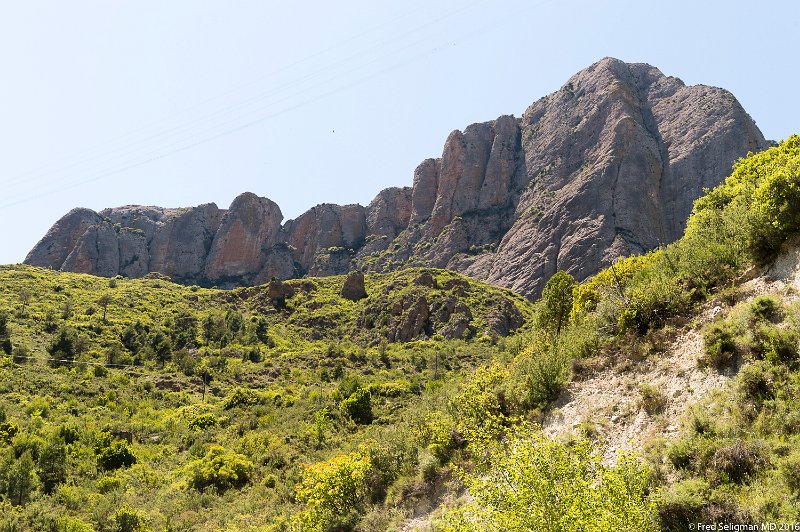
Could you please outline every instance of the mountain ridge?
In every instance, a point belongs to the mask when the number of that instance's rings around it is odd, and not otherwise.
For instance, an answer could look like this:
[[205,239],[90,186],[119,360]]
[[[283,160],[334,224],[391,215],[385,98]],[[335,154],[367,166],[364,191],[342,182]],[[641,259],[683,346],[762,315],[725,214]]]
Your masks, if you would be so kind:
[[440,158],[424,160],[414,171],[413,186],[382,189],[368,206],[321,204],[286,222],[277,203],[249,192],[239,195],[226,210],[212,203],[186,209],[128,206],[95,212],[77,208],[59,220],[25,258],[26,264],[99,275],[140,277],[155,270],[183,283],[225,287],[259,284],[274,278],[343,274],[355,268],[371,271],[388,271],[407,266],[449,268],[535,298],[550,275],[561,268],[582,280],[620,256],[643,252],[678,238],[695,199],[706,189],[720,183],[738,157],[767,148],[768,143],[733,95],[723,89],[699,85],[689,86],[649,65],[606,58],[572,76],[561,89],[534,102],[519,119],[509,114],[450,133]]

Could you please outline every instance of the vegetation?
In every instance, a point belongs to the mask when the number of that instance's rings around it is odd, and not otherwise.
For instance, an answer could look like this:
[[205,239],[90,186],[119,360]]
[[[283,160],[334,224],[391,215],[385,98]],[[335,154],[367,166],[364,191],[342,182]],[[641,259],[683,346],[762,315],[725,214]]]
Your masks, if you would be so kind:
[[[0,528],[10,530],[137,530],[141,529],[390,530],[425,507],[438,507],[429,518],[439,530],[682,530],[691,522],[797,521],[800,498],[800,325],[797,305],[780,294],[747,299],[736,289],[747,269],[769,262],[798,232],[800,137],[792,137],[776,147],[738,162],[729,180],[697,201],[683,239],[640,257],[626,258],[578,286],[564,271],[553,275],[537,303],[446,271],[413,269],[366,277],[367,298],[354,302],[340,297],[341,277],[286,282],[277,298],[268,286],[222,291],[175,285],[164,279],[105,279],[20,266],[0,266]],[[535,427],[562,389],[597,365],[638,360],[657,350],[665,335],[685,325],[707,303],[727,307],[702,327],[704,349],[697,364],[735,377],[732,386],[687,411],[679,437],[650,446],[642,456],[623,455],[612,465],[603,462],[601,444],[578,436],[563,441],[547,438]],[[655,419],[663,418],[666,395],[650,383],[638,383],[639,407]],[[515,321],[511,337],[502,328]],[[464,491],[468,497],[442,498]]]

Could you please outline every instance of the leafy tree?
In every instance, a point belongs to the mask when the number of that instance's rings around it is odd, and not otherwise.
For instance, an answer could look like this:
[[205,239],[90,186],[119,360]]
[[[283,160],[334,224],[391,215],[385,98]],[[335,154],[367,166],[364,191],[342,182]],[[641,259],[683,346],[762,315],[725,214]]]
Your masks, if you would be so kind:
[[449,511],[437,522],[437,529],[449,532],[500,530],[512,532],[533,531],[564,532],[576,530],[589,531],[657,531],[653,506],[647,499],[648,469],[632,456],[621,456],[616,466],[604,466],[588,440],[582,439],[567,443],[548,438],[541,433],[522,427],[514,430],[506,442],[487,441],[484,447],[475,450],[475,455],[484,455],[488,458],[474,471],[460,473],[473,500]]
[[553,332],[555,337],[558,337],[563,327],[567,324],[568,318],[573,306],[573,292],[576,286],[575,281],[571,275],[561,269],[548,280],[543,290],[541,301],[542,307],[538,316],[538,321],[541,327],[545,328]]
[[77,353],[78,341],[78,335],[76,329],[69,327],[63,327],[56,332],[47,349],[49,354],[55,359],[62,360],[72,361],[75,357]]
[[51,438],[41,450],[37,461],[38,471],[38,476],[42,484],[43,491],[46,493],[52,493],[56,486],[66,480],[66,448],[64,442],[59,438]]
[[107,314],[108,306],[113,302],[113,298],[111,294],[103,294],[97,299],[97,303],[103,310],[102,322],[107,323]]
[[347,455],[340,455],[326,461],[307,466],[302,473],[296,496],[297,501],[306,507],[293,518],[295,522],[302,530],[315,531],[324,531],[334,528],[338,521],[360,507],[369,491],[367,481],[373,470],[373,465],[368,452],[361,450]]

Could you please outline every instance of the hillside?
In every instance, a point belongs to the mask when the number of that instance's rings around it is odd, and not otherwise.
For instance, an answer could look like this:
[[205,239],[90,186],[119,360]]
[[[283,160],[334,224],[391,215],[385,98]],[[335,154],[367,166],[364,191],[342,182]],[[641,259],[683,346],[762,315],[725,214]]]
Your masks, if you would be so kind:
[[504,348],[507,335],[530,321],[533,307],[522,297],[447,271],[411,269],[359,279],[339,277],[311,278],[230,291],[212,290],[175,284],[155,276],[144,279],[104,278],[24,266],[0,266],[0,341],[7,355],[0,360],[0,524],[6,530],[137,530],[140,525],[152,529],[197,530],[248,529],[287,521],[296,510],[295,486],[305,465],[367,444],[397,470],[382,471],[384,490],[413,464],[409,432],[449,388]]
[[4,528],[11,530],[542,530],[687,530],[691,523],[794,523],[799,517],[800,324],[798,320],[800,137],[794,136],[775,147],[739,161],[726,181],[697,201],[682,239],[644,255],[625,258],[579,285],[563,270],[549,279],[538,303],[444,270],[411,269],[380,275],[310,278],[226,291],[174,284],[156,276],[146,279],[103,278],[16,265],[0,268],[0,345],[8,355],[0,359],[0,503]]
[[629,64],[607,57],[573,76],[560,90],[533,103],[520,117],[506,116],[451,132],[446,141],[440,158],[424,160],[414,172],[412,187],[383,189],[368,206],[322,204],[285,223],[279,205],[264,197],[244,192],[225,210],[213,204],[177,209],[147,206],[126,206],[101,210],[75,209],[58,221],[24,260],[34,266],[105,276],[141,277],[152,271],[162,273],[181,283],[226,287],[261,284],[273,278],[345,274],[356,266],[367,271],[385,272],[412,266],[447,268],[536,298],[549,277],[561,269],[582,281],[619,257],[642,253],[680,238],[693,203],[706,187],[718,185],[738,158],[768,147],[764,137],[733,95],[722,89],[699,85],[691,87],[647,64]]

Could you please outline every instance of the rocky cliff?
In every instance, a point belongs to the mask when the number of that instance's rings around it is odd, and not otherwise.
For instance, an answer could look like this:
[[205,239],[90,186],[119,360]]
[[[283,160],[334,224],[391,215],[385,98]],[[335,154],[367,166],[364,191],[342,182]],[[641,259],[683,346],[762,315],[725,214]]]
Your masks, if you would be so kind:
[[299,276],[342,274],[354,268],[384,271],[412,265],[450,268],[534,297],[551,274],[563,268],[580,280],[594,273],[618,256],[641,252],[679,238],[694,201],[704,189],[720,183],[738,158],[769,145],[737,100],[726,90],[705,86],[689,86],[651,66],[606,58],[573,76],[560,90],[537,101],[519,119],[508,115],[449,134],[441,158],[424,160],[414,172],[412,187],[385,189],[367,206],[321,204],[285,224],[278,205],[248,192],[237,197],[226,212],[211,204],[185,209],[131,206],[95,211],[75,209],[56,223],[25,259],[27,264],[107,276],[122,275],[137,277],[156,270],[180,282],[230,287]]

